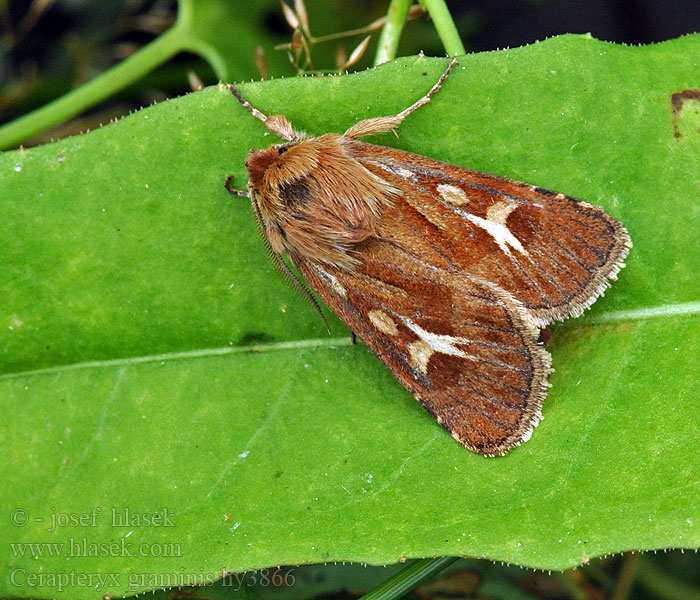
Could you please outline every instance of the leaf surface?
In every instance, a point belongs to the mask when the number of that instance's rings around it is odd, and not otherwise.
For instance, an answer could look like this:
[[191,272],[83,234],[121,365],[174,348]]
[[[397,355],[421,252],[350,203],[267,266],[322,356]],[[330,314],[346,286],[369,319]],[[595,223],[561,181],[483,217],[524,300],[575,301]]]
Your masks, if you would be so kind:
[[[350,560],[382,565],[407,557],[458,555],[482,557],[545,569],[567,568],[607,553],[671,547],[696,548],[700,542],[700,478],[697,367],[700,361],[700,247],[696,228],[700,218],[698,100],[686,99],[674,112],[673,93],[700,89],[699,34],[652,46],[623,47],[580,36],[563,36],[523,48],[464,57],[438,97],[403,123],[398,141],[388,134],[373,141],[560,191],[601,206],[627,226],[635,243],[619,281],[584,317],[554,327],[552,388],[543,410],[545,418],[528,442],[505,457],[486,459],[458,447],[362,345],[349,346],[347,330],[334,318],[329,338],[314,311],[277,276],[256,233],[249,205],[223,191],[224,177],[231,172],[244,188],[247,151],[273,141],[225,89],[214,87],[154,106],[93,132],[34,149],[0,154],[2,220],[0,224],[0,437],[4,441],[0,501],[0,596],[89,599],[141,592],[265,566]],[[284,113],[296,127],[311,133],[340,132],[359,119],[397,112],[422,95],[445,67],[445,60],[413,57],[353,76],[280,80],[239,86],[244,96],[264,113]],[[59,575],[73,572],[85,578],[61,583]]]

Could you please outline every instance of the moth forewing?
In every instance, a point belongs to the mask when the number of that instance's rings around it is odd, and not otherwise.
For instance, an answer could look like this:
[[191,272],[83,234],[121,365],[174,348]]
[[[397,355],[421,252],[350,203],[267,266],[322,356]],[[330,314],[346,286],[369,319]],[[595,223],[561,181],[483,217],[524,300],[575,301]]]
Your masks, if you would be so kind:
[[401,197],[432,226],[446,238],[442,248],[453,269],[462,270],[490,281],[514,295],[525,307],[533,324],[542,327],[553,321],[579,315],[601,295],[623,266],[631,241],[624,227],[599,208],[573,198],[530,185],[440,162],[422,156],[354,141],[351,152],[367,168],[382,174],[391,185],[406,187]]
[[232,86],[228,87],[246,109],[286,143],[252,151],[246,163],[249,174],[249,195],[263,232],[279,264],[285,265],[279,254],[285,253],[318,296],[368,345],[401,382],[461,445],[487,456],[503,454],[528,439],[540,419],[552,358],[538,341],[539,328],[554,320],[578,315],[598,298],[620,269],[632,243],[624,227],[597,207],[530,185],[444,163],[414,154],[361,142],[356,138],[396,129],[403,119],[431,100],[457,62],[453,61],[427,94],[399,114],[362,120],[344,133],[309,137],[296,132],[283,116],[266,116],[248,104]]

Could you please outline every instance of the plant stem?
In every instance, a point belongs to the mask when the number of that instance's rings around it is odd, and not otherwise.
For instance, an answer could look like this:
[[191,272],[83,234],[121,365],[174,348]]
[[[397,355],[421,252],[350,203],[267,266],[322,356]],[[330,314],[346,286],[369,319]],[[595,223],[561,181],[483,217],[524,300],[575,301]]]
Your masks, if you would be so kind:
[[461,55],[466,53],[455,24],[444,1],[445,0],[421,0],[422,4],[429,14],[446,51],[449,56]]
[[589,596],[581,588],[577,582],[573,580],[569,572],[558,572],[554,571],[551,575],[563,588],[568,595],[573,600],[589,600]]
[[629,598],[638,570],[641,558],[641,553],[628,554],[624,557],[622,567],[617,579],[611,600],[626,600]]
[[602,587],[606,589],[611,589],[614,584],[614,578],[601,567],[599,562],[596,561],[583,567],[582,571],[587,575],[588,579],[592,580],[599,584]]
[[380,35],[377,51],[374,63],[375,66],[393,60],[396,56],[398,45],[402,31],[407,19],[412,0],[391,0],[387,13],[386,22]]
[[654,560],[648,556],[642,556],[637,576],[637,581],[644,589],[655,597],[664,600],[700,600],[700,590],[693,586],[685,583],[674,578],[658,566]]
[[362,597],[361,600],[393,600],[400,598],[426,580],[449,565],[458,560],[456,557],[438,557],[440,558],[418,560],[390,578]]
[[67,120],[105,99],[119,90],[129,85],[169,59],[182,49],[185,36],[182,31],[179,20],[172,28],[127,59],[81,86],[46,105],[0,127],[0,150],[13,147],[42,131]]

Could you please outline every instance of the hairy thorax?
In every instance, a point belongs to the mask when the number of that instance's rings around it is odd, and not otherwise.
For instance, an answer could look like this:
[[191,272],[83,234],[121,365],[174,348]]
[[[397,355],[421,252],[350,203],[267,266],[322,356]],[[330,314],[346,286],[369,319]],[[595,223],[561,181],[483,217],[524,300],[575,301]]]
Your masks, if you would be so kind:
[[265,225],[265,234],[275,252],[285,252],[340,267],[350,267],[356,262],[351,251],[354,245],[375,234],[379,217],[399,194],[398,190],[363,166],[348,153],[346,145],[352,142],[338,135],[331,134],[252,151],[246,163],[249,173],[251,191],[255,194]]

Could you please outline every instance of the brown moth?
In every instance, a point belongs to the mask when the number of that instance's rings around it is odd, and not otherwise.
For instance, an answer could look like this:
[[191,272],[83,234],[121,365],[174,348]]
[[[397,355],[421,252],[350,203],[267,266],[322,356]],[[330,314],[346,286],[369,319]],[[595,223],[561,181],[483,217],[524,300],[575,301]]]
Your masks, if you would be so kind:
[[582,314],[615,278],[632,244],[625,228],[601,209],[584,202],[534,186],[452,165],[411,153],[358,141],[362,137],[395,130],[405,117],[430,101],[456,64],[454,60],[426,96],[398,114],[359,121],[342,135],[326,134],[315,138],[294,130],[283,115],[266,116],[251,106],[232,85],[227,86],[240,103],[284,143],[251,152],[246,163],[249,175],[248,192],[232,189],[230,176],[225,187],[233,194],[249,196],[259,225],[280,269],[319,306],[280,258],[285,253],[315,293],[365,342],[414,396],[458,442],[470,450],[489,456],[504,454],[527,439],[540,419],[552,358],[538,341],[539,331],[550,322]]

